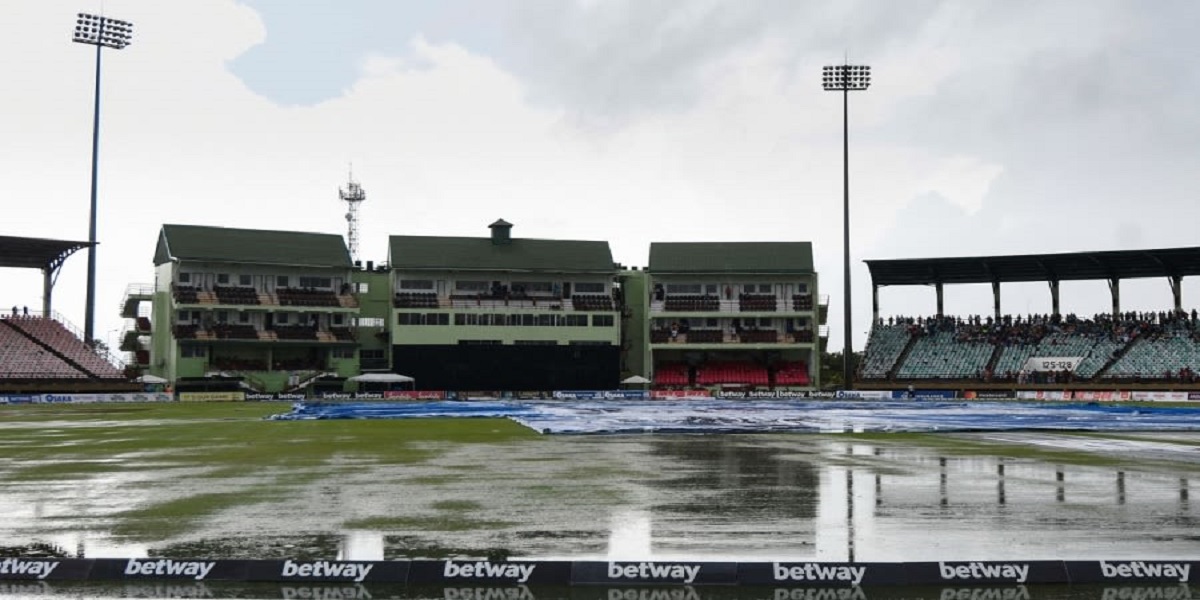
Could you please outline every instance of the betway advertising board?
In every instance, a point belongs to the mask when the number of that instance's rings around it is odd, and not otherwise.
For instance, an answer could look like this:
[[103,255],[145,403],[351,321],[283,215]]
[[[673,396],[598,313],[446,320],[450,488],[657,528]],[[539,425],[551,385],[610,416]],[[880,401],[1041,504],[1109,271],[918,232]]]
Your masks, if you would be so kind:
[[0,395],[0,405],[13,404],[72,404],[105,403],[152,402],[169,402],[174,399],[170,394],[162,393],[137,392],[133,393],[90,393]]
[[1189,585],[1200,572],[1200,561],[1143,560],[1065,561],[970,561],[887,563],[803,562],[759,562],[613,561],[603,562],[447,560],[437,561],[239,560],[189,558],[72,559],[68,558],[12,557],[0,559],[0,591],[13,586],[2,583],[10,580],[45,588],[45,581],[123,581],[135,583],[169,582],[197,586],[206,581],[238,581],[277,582],[300,586],[331,584],[356,587],[372,583],[441,585],[458,592],[539,585],[598,585],[628,589],[644,586],[678,586],[678,590],[705,585],[771,586],[786,589],[905,585],[940,586],[944,589],[961,590],[979,586],[1022,586],[1032,584],[1091,583],[1119,586],[1136,584]]

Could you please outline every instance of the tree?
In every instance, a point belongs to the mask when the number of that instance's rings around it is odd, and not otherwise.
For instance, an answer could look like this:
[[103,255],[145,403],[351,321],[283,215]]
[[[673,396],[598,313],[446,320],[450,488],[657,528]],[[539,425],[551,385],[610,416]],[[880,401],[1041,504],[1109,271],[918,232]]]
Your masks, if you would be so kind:
[[[843,388],[845,383],[842,376],[843,353],[840,351],[836,352],[822,352],[821,359],[821,380],[823,387],[830,388]],[[862,353],[858,352],[854,352],[852,356],[852,371],[857,373],[860,364],[862,359]]]

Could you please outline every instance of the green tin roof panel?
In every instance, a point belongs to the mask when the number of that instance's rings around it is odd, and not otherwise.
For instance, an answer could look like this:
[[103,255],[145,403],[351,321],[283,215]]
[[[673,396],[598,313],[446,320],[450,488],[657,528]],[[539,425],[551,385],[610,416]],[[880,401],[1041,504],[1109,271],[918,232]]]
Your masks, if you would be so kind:
[[765,273],[784,273],[809,274],[813,272],[812,246],[810,242],[651,242],[648,269],[654,274]]
[[226,228],[222,227],[164,224],[160,233],[155,258],[156,266],[174,259],[186,261],[350,268],[352,264],[343,237],[335,234]]
[[393,269],[410,270],[463,270],[531,272],[588,272],[609,273],[615,271],[609,244],[605,241],[556,240],[513,238],[504,243],[495,244],[490,238],[420,236],[390,236],[390,264]]

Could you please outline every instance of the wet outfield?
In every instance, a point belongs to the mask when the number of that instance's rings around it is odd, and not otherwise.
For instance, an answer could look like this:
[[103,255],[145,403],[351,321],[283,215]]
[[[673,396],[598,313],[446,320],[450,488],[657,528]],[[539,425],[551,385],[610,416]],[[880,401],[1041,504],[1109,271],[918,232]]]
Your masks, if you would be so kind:
[[[111,557],[177,556],[383,560],[411,558],[510,558],[594,560],[891,561],[1087,559],[1199,559],[1200,432],[995,432],[926,435],[764,434],[665,434],[563,437],[522,435],[492,442],[407,442],[422,451],[420,460],[391,462],[383,456],[334,450],[320,461],[256,464],[264,444],[288,444],[300,423],[265,422],[259,439],[244,440],[245,466],[198,466],[195,455],[176,449],[137,450],[118,441],[138,438],[138,427],[156,427],[154,420],[22,420],[9,412],[0,431],[0,539],[12,554],[34,547],[68,556]],[[124,450],[91,452],[92,468],[76,454],[55,471],[55,447],[65,453],[82,443],[78,427],[101,431]],[[1133,597],[1131,592],[1049,588],[1032,597]],[[688,590],[689,597],[777,597],[774,592]],[[940,590],[877,592],[868,597],[948,597]],[[17,459],[17,445],[45,445],[37,465]],[[1188,587],[1146,591],[1154,597],[1191,597]],[[82,593],[106,597],[131,595],[116,586]],[[44,593],[81,597],[75,588],[56,585]],[[1031,597],[1025,588],[996,591],[995,597]],[[422,594],[369,589],[367,597]],[[339,437],[366,424],[342,423]],[[603,591],[572,591],[571,597],[590,597]],[[502,431],[506,421],[478,421]],[[3,588],[24,595],[45,595],[38,591]],[[214,444],[229,445],[214,431]],[[218,585],[204,593],[222,595]],[[439,589],[427,595],[449,598]]]

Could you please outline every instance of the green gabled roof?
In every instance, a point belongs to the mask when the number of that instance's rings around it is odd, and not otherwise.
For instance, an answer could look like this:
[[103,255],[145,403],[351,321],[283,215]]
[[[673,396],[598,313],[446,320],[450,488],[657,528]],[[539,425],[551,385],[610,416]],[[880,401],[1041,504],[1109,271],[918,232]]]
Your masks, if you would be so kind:
[[241,229],[206,226],[164,224],[160,232],[154,261],[157,266],[172,260],[232,263],[351,268],[352,264],[344,241],[341,235],[302,232]]
[[810,242],[651,242],[648,270],[655,274],[713,274],[717,273],[744,274],[809,274],[813,272],[812,246]]
[[421,236],[390,236],[390,268],[406,270],[459,270],[537,272],[589,272],[610,273],[615,272],[611,251],[607,241],[555,240],[514,238],[504,243],[496,244],[489,238]]

